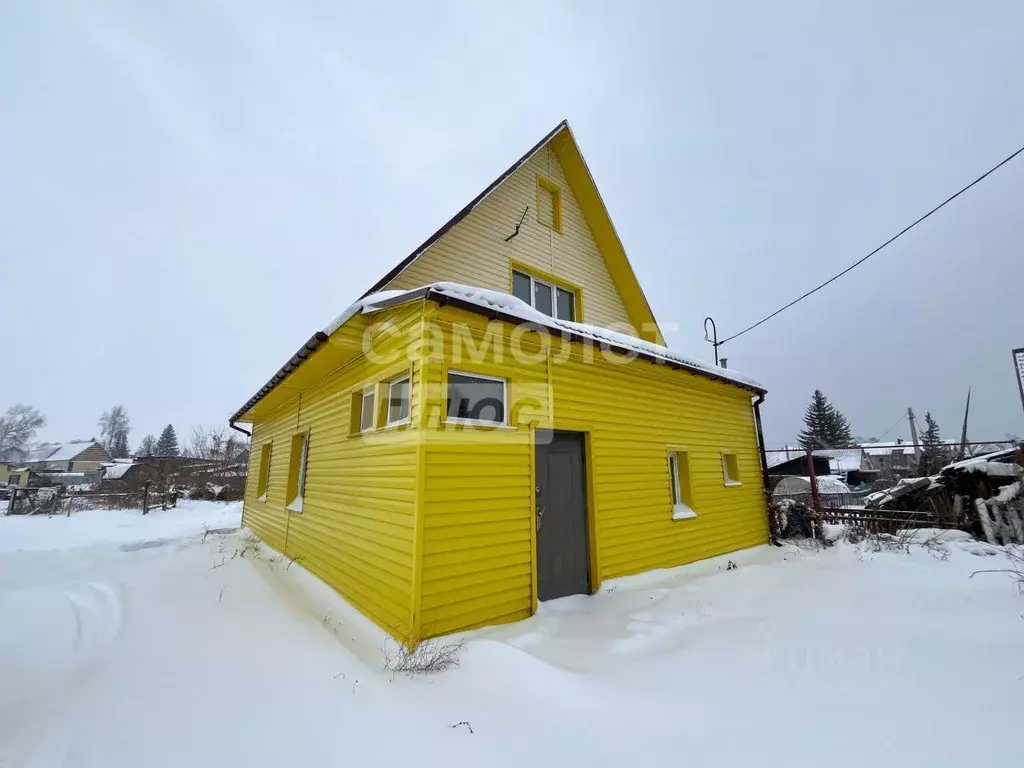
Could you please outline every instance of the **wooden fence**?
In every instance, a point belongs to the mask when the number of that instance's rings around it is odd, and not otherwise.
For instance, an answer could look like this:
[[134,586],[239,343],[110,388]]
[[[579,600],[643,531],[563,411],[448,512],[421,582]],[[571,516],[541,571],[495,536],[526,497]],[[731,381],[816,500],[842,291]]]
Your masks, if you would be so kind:
[[950,523],[942,521],[930,513],[921,511],[914,512],[901,510],[876,510],[859,507],[847,508],[840,507],[836,508],[824,507],[817,511],[816,518],[822,522],[834,524],[842,524],[874,533],[886,533],[893,534],[900,530],[916,528],[949,528],[957,526]]
[[9,515],[34,515],[38,514],[70,516],[72,512],[94,509],[141,509],[144,516],[155,509],[166,509],[176,507],[178,495],[176,492],[152,492],[147,484],[141,490],[118,493],[69,492],[60,487],[42,488],[10,488],[11,495],[6,503],[5,513]]

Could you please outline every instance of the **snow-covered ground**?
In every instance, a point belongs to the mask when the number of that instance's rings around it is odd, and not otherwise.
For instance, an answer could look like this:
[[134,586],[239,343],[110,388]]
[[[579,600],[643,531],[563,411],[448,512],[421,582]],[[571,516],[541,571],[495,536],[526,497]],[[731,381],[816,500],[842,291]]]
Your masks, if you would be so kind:
[[200,503],[146,517],[94,511],[67,518],[0,520],[0,765],[38,766],[429,765],[506,766],[586,765],[809,766],[1020,766],[1019,730],[1024,704],[1024,599],[1004,574],[970,575],[976,569],[1005,567],[1005,554],[955,537],[933,548],[912,547],[910,553],[872,553],[845,543],[822,551],[765,547],[713,563],[617,581],[595,597],[573,597],[545,604],[531,620],[467,634],[459,668],[436,676],[396,676],[381,669],[385,639],[377,629],[301,568],[250,544],[242,533],[202,534],[238,521],[238,506]]

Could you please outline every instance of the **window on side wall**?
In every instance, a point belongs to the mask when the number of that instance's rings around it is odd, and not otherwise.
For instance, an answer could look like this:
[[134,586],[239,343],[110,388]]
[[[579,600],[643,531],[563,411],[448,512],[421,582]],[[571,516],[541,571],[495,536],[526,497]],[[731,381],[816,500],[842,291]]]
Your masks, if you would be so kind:
[[725,486],[736,486],[741,485],[741,480],[738,465],[738,460],[736,454],[731,451],[722,451],[722,462],[724,482]]
[[538,223],[559,233],[562,233],[562,217],[561,190],[557,184],[545,178],[538,178],[537,187],[537,217]]
[[375,425],[375,388],[371,386],[363,389],[360,401],[360,431],[365,432],[373,429]]
[[410,403],[411,381],[409,374],[390,382],[388,388],[388,408],[386,421],[387,425],[405,424],[409,422],[410,412]]
[[675,450],[669,452],[669,463],[673,511],[672,518],[676,520],[693,518],[697,516],[693,505],[692,492],[688,455],[686,451]]
[[453,372],[448,373],[447,421],[453,423],[485,424],[490,426],[506,424],[507,395],[507,383],[505,379],[473,374]]
[[512,287],[513,295],[546,315],[564,320],[576,321],[576,292],[549,283],[517,270],[512,271]]
[[273,444],[268,442],[261,447],[260,458],[257,480],[257,500],[263,502],[267,501],[272,445]]
[[289,471],[287,491],[286,495],[289,500],[287,506],[290,511],[302,512],[305,484],[309,442],[309,432],[305,432],[294,435],[291,440],[291,448],[289,462]]

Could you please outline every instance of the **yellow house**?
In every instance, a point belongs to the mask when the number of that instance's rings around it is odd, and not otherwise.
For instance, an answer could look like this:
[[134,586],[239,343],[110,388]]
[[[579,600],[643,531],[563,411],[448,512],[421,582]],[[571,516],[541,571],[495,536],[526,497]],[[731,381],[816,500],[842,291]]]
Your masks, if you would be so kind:
[[411,644],[430,636],[529,617],[543,600],[596,591],[605,579],[679,565],[768,541],[758,409],[766,391],[757,383],[736,372],[685,358],[664,347],[662,336],[568,125],[564,121],[326,328],[316,333],[230,420],[252,425],[252,447],[243,522],[268,544],[310,569],[386,630]]
[[29,469],[25,468],[20,468],[4,463],[0,462],[0,487],[13,486],[21,488],[27,487],[30,473]]

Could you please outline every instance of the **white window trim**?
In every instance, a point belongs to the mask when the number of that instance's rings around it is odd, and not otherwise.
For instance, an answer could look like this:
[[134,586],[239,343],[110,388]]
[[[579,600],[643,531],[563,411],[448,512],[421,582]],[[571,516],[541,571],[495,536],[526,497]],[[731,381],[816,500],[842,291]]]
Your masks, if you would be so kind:
[[[376,424],[376,389],[375,385],[370,385],[363,388],[361,395],[360,406],[360,433],[364,433],[374,431]],[[370,426],[366,427],[362,427],[366,401],[368,396],[372,398],[373,404],[371,411],[372,414]]]
[[697,518],[697,513],[689,506],[682,499],[678,461],[678,452],[673,450],[669,452],[670,479],[672,486],[672,492],[673,510],[672,519],[676,520]]
[[309,432],[307,431],[304,435],[302,444],[296,488],[297,492],[296,496],[286,507],[289,511],[301,513],[303,508],[304,490],[306,475],[306,465],[308,458]]
[[569,322],[576,322],[575,318],[566,318],[558,317],[557,290],[561,290],[570,294],[573,298],[573,314],[575,317],[576,311],[576,291],[559,286],[544,280],[538,279],[531,274],[518,269],[512,269],[513,273],[527,277],[530,281],[530,306],[537,310],[535,300],[536,296],[535,289],[535,284],[540,284],[549,287],[552,292],[552,300],[553,318]]
[[723,474],[723,483],[725,487],[737,487],[743,485],[742,481],[733,479],[729,472],[727,456],[735,456],[734,451],[723,450],[721,453],[722,468]]
[[491,376],[472,372],[449,369],[445,394],[446,406],[450,389],[450,375],[452,374],[503,383],[503,422],[496,421],[451,417],[447,415],[447,407],[445,414],[445,423],[497,427],[509,427],[509,410],[508,401],[510,384],[507,378]]
[[[385,422],[386,426],[396,426],[409,424],[411,418],[412,382],[410,374],[405,374],[400,377],[388,382],[388,396],[387,409],[385,417]],[[408,382],[408,414],[404,417],[400,419],[392,421],[391,416],[392,389],[397,384],[403,382]]]

